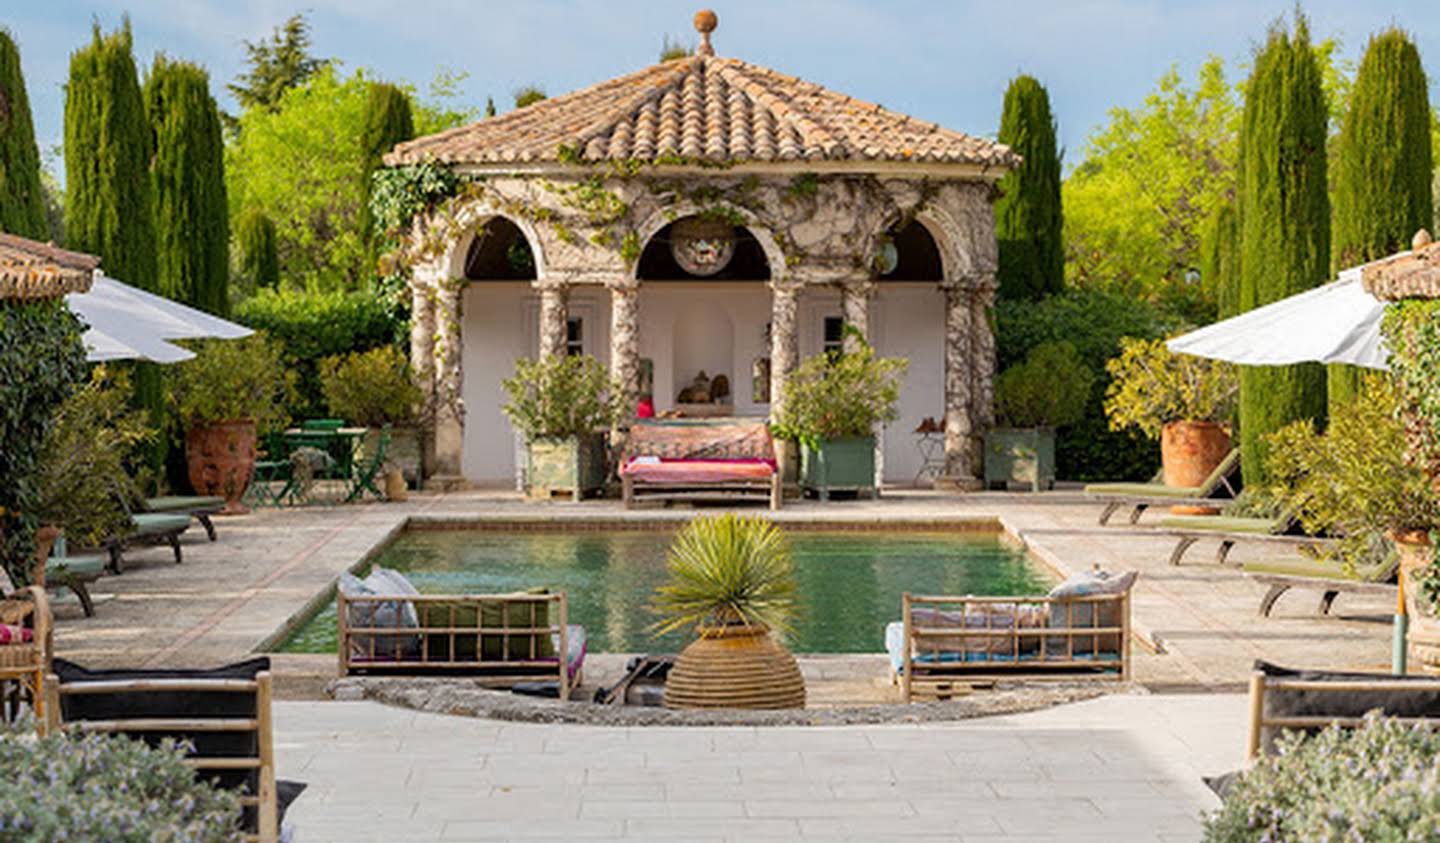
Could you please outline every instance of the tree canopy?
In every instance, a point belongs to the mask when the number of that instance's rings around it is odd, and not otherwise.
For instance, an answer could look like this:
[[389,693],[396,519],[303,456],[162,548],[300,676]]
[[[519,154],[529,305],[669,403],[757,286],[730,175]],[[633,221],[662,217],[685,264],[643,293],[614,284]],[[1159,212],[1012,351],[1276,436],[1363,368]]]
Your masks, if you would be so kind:
[[258,108],[272,110],[277,108],[285,92],[303,84],[328,64],[329,60],[311,56],[310,26],[303,13],[298,13],[287,19],[284,24],[277,26],[269,37],[252,42],[244,42],[248,69],[227,87],[244,109]]

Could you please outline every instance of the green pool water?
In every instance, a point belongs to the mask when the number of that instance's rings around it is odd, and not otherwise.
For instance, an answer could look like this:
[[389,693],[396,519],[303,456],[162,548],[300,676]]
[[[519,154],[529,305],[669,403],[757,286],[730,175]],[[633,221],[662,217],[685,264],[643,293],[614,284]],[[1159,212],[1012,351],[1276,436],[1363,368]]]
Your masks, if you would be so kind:
[[[665,559],[671,533],[655,531],[505,532],[475,530],[427,530],[406,533],[381,551],[373,563],[403,572],[422,593],[502,593],[540,586],[567,593],[570,622],[585,626],[591,652],[674,651],[684,646],[690,636],[678,633],[656,638],[647,629],[655,620],[649,609],[650,595],[666,578]],[[797,653],[882,653],[884,624],[899,618],[901,593],[999,595],[1044,593],[1055,579],[1023,553],[984,533],[792,531],[787,535],[796,561],[800,615],[789,643]],[[333,601],[296,631],[280,650],[291,653],[328,653],[336,650],[335,607]]]

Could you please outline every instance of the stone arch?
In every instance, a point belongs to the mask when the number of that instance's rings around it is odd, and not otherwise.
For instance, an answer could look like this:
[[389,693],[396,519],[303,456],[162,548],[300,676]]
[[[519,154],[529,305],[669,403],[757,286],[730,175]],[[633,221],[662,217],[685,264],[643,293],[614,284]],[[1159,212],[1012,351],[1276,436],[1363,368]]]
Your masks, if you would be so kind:
[[[657,235],[668,226],[687,217],[700,215],[708,209],[722,208],[743,220],[743,226],[758,244],[768,266],[771,282],[785,279],[788,267],[785,256],[773,234],[754,214],[746,209],[726,203],[703,206],[691,203],[679,203],[654,212],[635,229],[642,247],[639,254],[643,255]],[[628,280],[638,283],[641,263],[638,257],[628,269]]]
[[477,233],[493,220],[500,219],[515,227],[526,240],[533,258],[535,278],[545,278],[547,265],[544,242],[531,222],[521,217],[504,213],[482,201],[464,206],[457,213],[449,231],[447,248],[440,262],[446,278],[464,278],[467,258]]
[[[940,266],[940,281],[953,281],[971,275],[972,265],[961,228],[947,212],[940,208],[925,207],[913,216],[912,222],[921,226],[929,236],[939,254]],[[905,220],[899,211],[886,216],[884,223],[877,233],[866,246],[866,266],[873,266],[880,239]]]

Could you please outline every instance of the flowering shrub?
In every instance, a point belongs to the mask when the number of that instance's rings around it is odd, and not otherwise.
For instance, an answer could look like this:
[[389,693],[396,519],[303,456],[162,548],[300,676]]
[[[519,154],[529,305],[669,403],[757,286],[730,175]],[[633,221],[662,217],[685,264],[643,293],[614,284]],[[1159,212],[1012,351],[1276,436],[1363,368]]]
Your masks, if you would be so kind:
[[213,843],[240,840],[238,795],[202,783],[183,761],[184,751],[170,740],[155,748],[122,736],[56,734],[42,738],[16,730],[0,732],[0,818],[0,839],[22,843],[47,843],[62,840],[103,840],[112,843]]
[[1370,714],[1358,730],[1330,728],[1308,739],[1296,734],[1280,738],[1277,756],[1258,760],[1254,767],[1238,776],[1225,795],[1221,809],[1206,815],[1204,840],[1208,843],[1260,843],[1264,841],[1415,841],[1440,839],[1440,734]]
[[1163,340],[1123,338],[1119,356],[1107,362],[1106,367],[1113,379],[1106,391],[1105,410],[1113,431],[1132,427],[1153,438],[1158,438],[1165,424],[1180,421],[1229,422],[1233,414],[1239,390],[1237,368],[1231,364],[1168,351]]

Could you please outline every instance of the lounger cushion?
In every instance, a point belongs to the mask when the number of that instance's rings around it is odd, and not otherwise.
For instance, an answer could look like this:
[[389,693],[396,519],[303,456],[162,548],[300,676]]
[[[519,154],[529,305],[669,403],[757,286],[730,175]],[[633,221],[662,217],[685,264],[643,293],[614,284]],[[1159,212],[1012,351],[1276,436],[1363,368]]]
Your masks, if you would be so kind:
[[208,496],[163,496],[146,499],[145,504],[146,510],[151,513],[172,512],[217,511],[224,509],[226,503],[224,498]]
[[135,529],[136,535],[147,536],[161,535],[174,532],[182,532],[190,526],[191,518],[190,514],[154,513],[139,513],[131,516],[131,522]]
[[1160,520],[1159,524],[1160,528],[1177,530],[1266,535],[1276,532],[1284,526],[1284,521],[1270,518],[1258,518],[1223,516],[1189,515],[1171,515]]
[[89,554],[63,557],[52,557],[47,560],[46,571],[47,577],[63,577],[67,575],[72,575],[82,579],[98,577],[103,574],[109,561],[107,556]]
[[1084,492],[1089,495],[1127,498],[1136,497],[1140,498],[1157,497],[1191,498],[1199,496],[1200,491],[1199,487],[1179,487],[1145,483],[1103,483],[1084,486]]
[[1348,580],[1358,581],[1360,578],[1355,570],[1347,570],[1344,565],[1337,561],[1327,559],[1295,557],[1277,559],[1253,561],[1243,563],[1243,570],[1247,573],[1264,574],[1305,578]]

